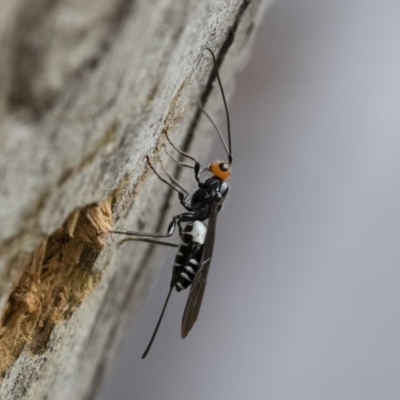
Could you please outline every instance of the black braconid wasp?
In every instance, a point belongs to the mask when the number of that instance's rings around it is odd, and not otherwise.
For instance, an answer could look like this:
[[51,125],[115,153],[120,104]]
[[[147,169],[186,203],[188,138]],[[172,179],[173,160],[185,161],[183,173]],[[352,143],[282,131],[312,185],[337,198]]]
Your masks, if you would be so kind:
[[[170,145],[183,157],[193,161],[194,165],[181,162],[170,155],[179,165],[194,169],[194,175],[198,188],[191,196],[172,176],[167,173],[169,181],[160,176],[146,156],[147,161],[158,178],[172,189],[177,192],[181,204],[187,211],[173,217],[166,234],[148,233],[129,231],[109,231],[113,233],[136,236],[130,240],[135,240],[178,247],[174,262],[170,288],[160,316],[153,334],[142,358],[146,357],[154,340],[162,319],[173,288],[179,292],[191,285],[182,320],[181,337],[185,338],[193,326],[197,319],[205,289],[214,246],[217,219],[218,213],[221,209],[229,188],[227,181],[231,173],[232,157],[230,122],[229,114],[225,96],[219,74],[215,56],[211,49],[206,48],[211,54],[226,113],[228,137],[228,146],[223,138],[221,132],[201,105],[200,107],[202,111],[215,127],[227,153],[228,161],[213,161],[200,172],[200,163],[193,157],[177,148],[171,141],[166,131],[164,133]],[[177,225],[180,237],[180,245],[158,240],[156,238],[164,238],[172,236]],[[200,179],[200,173],[208,171],[213,175],[204,181]],[[208,219],[208,225],[203,223]]]

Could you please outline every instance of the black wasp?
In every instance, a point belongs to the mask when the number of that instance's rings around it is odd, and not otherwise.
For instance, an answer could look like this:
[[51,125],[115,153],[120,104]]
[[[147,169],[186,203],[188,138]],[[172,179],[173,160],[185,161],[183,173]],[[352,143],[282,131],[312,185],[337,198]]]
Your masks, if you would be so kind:
[[[231,135],[229,114],[225,96],[219,74],[215,56],[211,49],[206,48],[211,54],[226,113],[228,136],[228,147],[219,129],[204,109],[200,105],[201,109],[216,129],[229,157],[227,161],[214,161],[200,171],[200,164],[195,158],[180,150],[171,142],[166,131],[164,133],[171,146],[183,157],[193,161],[194,165],[181,162],[174,158],[179,165],[192,168],[194,172],[194,176],[198,187],[196,191],[191,195],[168,173],[169,181],[160,176],[147,157],[147,161],[158,178],[177,192],[180,202],[187,211],[173,217],[166,234],[148,233],[128,231],[109,231],[113,233],[137,236],[130,240],[136,240],[178,247],[174,262],[169,292],[154,332],[142,358],[146,357],[150,349],[159,327],[172,291],[174,287],[178,292],[191,286],[183,316],[181,330],[181,337],[185,338],[197,320],[205,289],[214,246],[217,217],[218,213],[221,209],[229,188],[227,181],[230,176],[232,163]],[[155,238],[164,238],[172,236],[177,225],[180,237],[180,245],[159,240]],[[200,179],[200,173],[208,171],[213,175],[204,181]],[[208,224],[203,223],[208,219]]]

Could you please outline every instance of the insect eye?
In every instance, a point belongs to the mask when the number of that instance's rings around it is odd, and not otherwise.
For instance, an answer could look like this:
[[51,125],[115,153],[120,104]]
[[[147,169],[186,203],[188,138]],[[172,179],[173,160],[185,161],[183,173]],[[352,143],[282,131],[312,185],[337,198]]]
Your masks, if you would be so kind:
[[230,166],[226,163],[221,163],[220,162],[219,167],[220,170],[225,172],[228,171],[229,167]]

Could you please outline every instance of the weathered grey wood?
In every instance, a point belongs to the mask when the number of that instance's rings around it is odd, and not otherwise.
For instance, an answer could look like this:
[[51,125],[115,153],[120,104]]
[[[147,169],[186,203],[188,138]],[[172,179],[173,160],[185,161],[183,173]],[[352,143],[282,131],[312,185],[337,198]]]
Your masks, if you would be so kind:
[[[162,149],[162,130],[167,129],[174,141],[184,149],[194,148],[196,155],[206,154],[214,134],[199,116],[198,100],[205,100],[210,111],[222,109],[219,92],[210,95],[214,78],[211,59],[203,50],[206,45],[216,52],[228,96],[233,89],[234,72],[243,64],[245,49],[268,1],[104,0],[69,1],[37,0],[3,0],[0,5],[0,183],[0,305],[3,314],[0,327],[0,369],[5,375],[0,388],[0,399],[77,399],[92,398],[112,356],[129,309],[139,307],[157,264],[151,247],[145,244],[119,246],[119,238],[109,238],[105,234],[111,225],[111,208],[115,227],[153,231],[163,229],[169,216],[169,192],[148,170],[143,157],[149,153],[157,165]],[[170,160],[163,158],[171,171],[177,168]],[[188,175],[183,173],[182,180],[188,183]]]

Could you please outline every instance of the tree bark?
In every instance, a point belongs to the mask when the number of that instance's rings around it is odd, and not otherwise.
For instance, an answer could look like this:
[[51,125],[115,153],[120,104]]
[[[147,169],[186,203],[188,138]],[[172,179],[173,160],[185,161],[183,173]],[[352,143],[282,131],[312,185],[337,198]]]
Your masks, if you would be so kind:
[[84,1],[40,0],[3,0],[0,5],[0,44],[2,51],[0,62],[0,274],[0,347],[1,399],[92,399],[116,348],[129,309],[139,307],[157,266],[152,247],[146,244],[121,243],[121,237],[111,238],[107,233],[110,228],[153,231],[162,231],[172,214],[169,205],[172,193],[157,179],[144,160],[147,154],[161,172],[160,158],[167,168],[188,185],[191,170],[183,172],[165,155],[163,129],[167,130],[173,141],[185,151],[191,151],[204,162],[215,133],[202,120],[198,102],[207,103],[208,110],[221,110],[221,94],[212,92],[215,75],[211,59],[203,47],[210,47],[215,52],[228,97],[232,91],[234,73],[244,62],[247,44],[267,4],[267,0],[186,1],[168,0],[88,0]]

